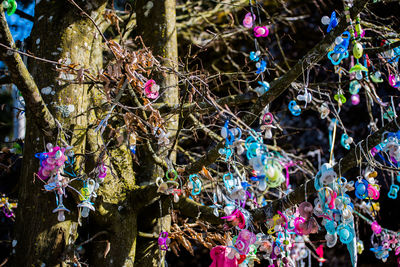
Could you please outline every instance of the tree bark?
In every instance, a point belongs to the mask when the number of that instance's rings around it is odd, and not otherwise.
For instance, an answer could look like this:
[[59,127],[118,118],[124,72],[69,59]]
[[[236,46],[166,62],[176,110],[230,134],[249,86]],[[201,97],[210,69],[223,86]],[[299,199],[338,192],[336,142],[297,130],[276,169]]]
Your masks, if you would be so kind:
[[[179,98],[178,77],[176,76],[178,56],[176,24],[176,0],[159,0],[155,1],[141,0],[136,1],[136,14],[138,31],[144,42],[150,49],[163,66],[169,68],[170,72],[158,73],[153,78],[160,86],[161,98],[162,102],[172,106],[179,105]],[[139,215],[141,217],[146,217],[146,224],[142,224],[142,231],[158,233],[162,231],[169,231],[171,223],[170,215],[160,215],[159,203],[153,201],[149,207],[145,207]],[[138,246],[137,264],[140,266],[158,266],[160,256],[156,239],[139,238],[140,243]],[[165,127],[169,135],[170,145],[162,147],[156,146],[154,150],[157,154],[165,158],[169,156],[169,161],[174,164],[176,159],[175,144],[175,140],[179,123],[179,115],[173,115],[166,118]],[[164,172],[161,167],[155,164],[151,157],[151,152],[145,148],[139,151],[144,154],[146,159],[140,169],[139,183],[146,184],[150,182],[154,182],[157,177],[164,177]],[[168,197],[158,201],[171,201]]]
[[[77,201],[73,197],[74,192],[67,192],[68,197],[65,201],[66,205],[71,211],[64,222],[58,222],[56,215],[50,213],[55,207],[54,194],[43,191],[41,182],[34,178],[34,173],[38,171],[39,161],[34,157],[35,153],[43,151],[46,143],[50,142],[60,145],[60,138],[74,146],[74,153],[86,153],[86,149],[96,152],[91,162],[96,162],[102,142],[99,134],[92,131],[96,122],[96,114],[90,108],[105,101],[95,88],[89,94],[87,85],[64,83],[58,84],[56,79],[59,75],[55,67],[43,62],[32,61],[30,71],[39,89],[50,86],[55,93],[54,95],[43,95],[44,101],[53,115],[59,122],[68,137],[59,128],[57,136],[44,136],[37,125],[34,111],[27,106],[27,135],[25,141],[23,173],[20,181],[19,204],[17,215],[16,235],[17,245],[13,266],[63,266],[73,261],[75,249],[74,243],[78,234],[78,216]],[[67,64],[76,63],[93,73],[102,68],[102,40],[94,25],[87,17],[83,17],[75,7],[66,1],[56,1],[54,2],[41,2],[36,6],[34,27],[31,35],[32,51],[35,55],[56,61],[66,59]],[[119,211],[127,196],[123,192],[134,187],[134,174],[132,170],[129,150],[124,147],[119,147],[110,150],[111,161],[110,165],[118,177],[107,176],[98,193],[98,198],[95,205],[97,209],[92,215],[99,228],[108,232],[106,239],[111,248],[105,257],[104,249],[99,253],[91,253],[90,263],[94,266],[133,266],[136,240],[136,212]],[[95,21],[103,19],[102,15],[106,5],[106,0],[77,2]],[[85,162],[80,160],[75,168],[85,170]],[[73,105],[73,109],[65,109]],[[70,78],[64,75],[64,79]]]

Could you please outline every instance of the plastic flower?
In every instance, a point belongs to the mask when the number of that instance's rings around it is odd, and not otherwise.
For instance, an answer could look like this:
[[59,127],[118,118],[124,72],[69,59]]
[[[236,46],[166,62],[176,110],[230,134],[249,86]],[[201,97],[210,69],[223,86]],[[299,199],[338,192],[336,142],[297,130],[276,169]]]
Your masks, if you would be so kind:
[[269,28],[268,30],[267,26],[257,26],[255,27],[254,28],[254,33],[255,37],[267,37],[269,33]]
[[256,17],[253,13],[253,16],[251,13],[247,13],[245,16],[245,18],[243,20],[243,26],[247,28],[252,28],[253,24],[254,20],[255,22]]
[[156,99],[159,95],[159,87],[154,80],[150,79],[145,84],[144,89],[146,97],[152,99]]

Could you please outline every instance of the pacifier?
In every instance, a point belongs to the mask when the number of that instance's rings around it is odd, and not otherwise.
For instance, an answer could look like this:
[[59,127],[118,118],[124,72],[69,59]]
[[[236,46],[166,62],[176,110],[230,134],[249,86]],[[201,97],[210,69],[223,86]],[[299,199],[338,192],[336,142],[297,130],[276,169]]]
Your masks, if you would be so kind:
[[360,96],[357,94],[355,94],[351,96],[351,99],[352,105],[358,105],[360,102]]
[[399,88],[400,86],[400,76],[398,75],[394,75],[390,74],[389,77],[389,83],[392,87],[397,88]]
[[267,37],[269,33],[269,28],[268,30],[267,26],[256,26],[256,28],[255,26],[253,30],[254,32],[254,36],[257,37]]
[[260,74],[266,71],[266,68],[267,64],[265,60],[263,58],[261,61],[256,63],[256,67],[257,69],[256,74]]
[[244,20],[243,18],[243,22],[242,22],[244,27],[248,28],[252,28],[253,26],[254,20],[255,22],[256,16],[250,12],[246,14]]
[[354,80],[350,82],[349,89],[350,94],[354,95],[358,94],[361,88],[361,84],[356,80]]
[[261,52],[259,51],[253,52],[255,51],[251,51],[249,56],[251,61],[255,61],[256,62],[260,60],[260,58]]
[[85,218],[89,216],[89,212],[90,210],[95,211],[94,207],[90,201],[90,199],[95,193],[96,182],[92,179],[88,179],[88,181],[85,181],[83,186],[80,191],[81,195],[79,195],[79,198],[81,202],[76,206],[82,208],[82,212],[81,216]]
[[323,16],[321,20],[322,24],[328,26],[327,31],[328,33],[334,28],[338,25],[338,21],[336,17],[336,13],[337,12],[333,11],[330,18],[327,16]]
[[396,199],[397,197],[398,192],[400,188],[399,187],[398,185],[392,184],[388,193],[388,197],[392,199]]
[[333,169],[330,164],[326,163],[324,163],[321,168],[321,170],[317,173],[316,178],[316,179],[321,185],[325,186],[330,184],[337,179],[337,175],[335,171]]
[[374,234],[379,235],[381,233],[382,229],[382,227],[375,221],[371,224],[371,228],[374,233]]
[[256,92],[258,96],[261,96],[265,94],[270,88],[270,84],[268,82],[264,81],[258,81],[259,86],[255,88],[255,92]]
[[350,145],[353,141],[354,140],[345,133],[343,133],[341,139],[341,144],[345,149],[350,150]]
[[160,87],[156,83],[154,80],[151,79],[147,81],[144,86],[144,91],[147,98],[152,99],[156,99],[159,95],[159,91]]
[[240,228],[240,229],[244,229],[246,226],[246,219],[243,213],[238,209],[237,209],[233,211],[233,213],[227,216],[221,217],[221,219],[227,219],[225,220],[230,221],[234,222],[232,224]]
[[337,228],[337,232],[339,236],[340,240],[343,244],[348,244],[352,241],[354,237],[353,230],[348,224],[343,224],[342,222]]
[[374,200],[378,200],[380,195],[380,193],[378,189],[377,185],[374,185],[368,184],[368,188],[367,189],[368,193],[368,197],[374,199]]
[[347,101],[346,97],[342,94],[344,93],[339,92],[338,93],[334,95],[334,100],[336,100],[341,106],[341,104],[345,104]]
[[357,72],[356,73],[356,78],[357,80],[361,80],[363,77],[362,71],[363,72],[364,72],[368,73],[368,69],[359,63],[358,63],[352,67],[349,71],[349,73]]
[[328,248],[332,248],[336,245],[337,241],[337,236],[336,232],[333,234],[326,234],[325,237],[326,241],[326,245]]
[[170,243],[170,239],[168,237],[168,232],[161,232],[159,235],[158,241],[159,247],[160,250],[164,251],[168,250],[168,244]]
[[189,176],[189,180],[191,184],[190,185],[192,186],[190,186],[192,190],[191,194],[194,195],[199,195],[202,189],[202,182],[198,175],[197,174],[193,174]]
[[375,71],[375,72],[370,74],[370,77],[372,81],[376,83],[380,83],[383,82],[382,75],[380,71]]
[[321,114],[321,119],[325,119],[329,114],[330,112],[328,104],[325,102],[323,102],[319,108],[318,109],[318,110]]
[[250,248],[249,247],[250,245],[255,243],[256,239],[256,235],[253,233],[245,229],[242,229],[236,239],[235,246],[241,255],[245,255],[248,254]]
[[292,115],[297,116],[299,116],[301,113],[301,109],[299,105],[293,100],[291,102],[290,100],[288,107],[292,114]]
[[15,0],[4,0],[2,3],[3,8],[6,9],[7,9],[7,15],[11,16],[12,15],[14,14],[17,8],[17,4]]

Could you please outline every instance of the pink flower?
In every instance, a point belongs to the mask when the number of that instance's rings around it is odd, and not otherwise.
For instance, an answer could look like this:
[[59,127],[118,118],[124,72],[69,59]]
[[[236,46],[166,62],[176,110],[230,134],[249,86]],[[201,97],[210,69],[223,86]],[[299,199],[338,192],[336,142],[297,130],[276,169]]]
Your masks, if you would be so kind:
[[255,27],[254,28],[254,33],[255,37],[267,37],[269,33],[269,28],[268,30],[267,26],[257,26]]
[[154,80],[150,79],[145,84],[144,89],[146,97],[152,99],[156,99],[159,95],[159,87]]
[[252,28],[253,24],[253,22],[254,22],[256,18],[254,14],[252,15],[251,13],[247,13],[245,16],[244,20],[243,21],[243,26],[247,28]]

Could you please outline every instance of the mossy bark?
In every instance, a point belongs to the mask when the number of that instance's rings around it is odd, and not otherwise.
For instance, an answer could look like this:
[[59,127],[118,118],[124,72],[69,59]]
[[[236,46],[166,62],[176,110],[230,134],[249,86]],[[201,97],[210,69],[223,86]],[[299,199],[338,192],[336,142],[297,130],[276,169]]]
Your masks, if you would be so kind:
[[[170,69],[170,71],[156,74],[153,78],[160,85],[161,99],[165,104],[174,106],[179,104],[179,95],[178,78],[175,72],[177,69],[178,53],[176,23],[176,0],[164,0],[160,1],[138,0],[136,3],[136,13],[138,33],[143,39],[145,44],[149,46],[154,55],[159,59],[162,65]],[[141,231],[158,233],[162,231],[168,231],[171,224],[171,219],[169,215],[160,215],[160,210],[158,200],[156,202],[142,210],[138,215],[146,217],[146,223],[138,227]],[[141,266],[157,266],[160,259],[160,255],[156,239],[140,238],[138,244],[137,263]],[[176,155],[174,145],[179,122],[179,115],[173,115],[163,119],[166,119],[165,127],[169,135],[170,145],[164,146],[158,146],[154,149],[163,159],[168,157],[170,162],[175,163]],[[141,167],[141,176],[138,178],[140,183],[145,184],[155,180],[158,177],[163,177],[163,170],[152,161],[150,152],[144,149],[141,151],[147,159]],[[170,199],[166,199],[163,201],[170,201]]]
[[[91,153],[85,160],[78,160],[74,169],[89,172],[96,166],[104,142],[99,132],[93,131],[98,121],[109,110],[103,96],[95,86],[59,82],[60,73],[56,71],[55,66],[39,61],[29,60],[30,71],[38,88],[51,87],[54,94],[42,95],[49,110],[63,128],[56,130],[57,135],[49,136],[43,135],[43,130],[38,127],[37,118],[27,106],[27,130],[24,151],[24,161],[19,192],[19,205],[15,235],[17,241],[16,254],[12,261],[13,266],[66,266],[73,263],[76,252],[75,242],[78,236],[78,218],[77,199],[73,197],[74,193],[66,191],[68,196],[63,203],[71,210],[71,214],[67,214],[65,222],[57,222],[57,214],[50,214],[56,206],[53,193],[43,192],[43,183],[34,177],[34,173],[38,171],[39,161],[34,157],[35,153],[43,151],[47,142],[63,146],[61,139],[74,146],[75,153]],[[161,222],[157,212],[150,213],[151,207],[157,207],[157,202],[145,208],[146,203],[133,203],[134,192],[136,188],[136,175],[132,168],[132,158],[126,145],[116,146],[108,147],[108,156],[105,161],[114,175],[109,174],[97,192],[98,196],[95,203],[96,211],[91,213],[88,224],[91,234],[101,231],[107,232],[90,245],[85,256],[91,266],[148,266],[157,265],[158,259],[156,240],[142,242],[143,251],[151,251],[151,257],[144,259],[143,252],[137,260],[136,255],[136,239],[138,231],[137,218],[146,217],[154,231],[169,230],[170,222],[169,216],[162,216]],[[92,22],[67,1],[43,1],[36,5],[34,26],[30,39],[32,46],[30,50],[37,56],[56,61],[62,60],[68,64],[79,64],[81,68],[88,69],[93,73],[102,68],[103,59],[102,52],[102,39]],[[177,47],[175,23],[175,1],[154,1],[154,8],[151,13],[158,30],[144,36],[145,43],[151,44],[155,54],[161,56],[163,64],[173,70],[177,68]],[[155,78],[165,92],[162,99],[172,105],[178,104],[179,94],[176,75],[172,73],[160,74]],[[97,22],[103,19],[102,15],[108,0],[96,0],[94,1],[75,1]],[[178,117],[174,116],[167,120],[165,127],[173,140],[178,124]],[[151,163],[153,171],[150,176],[155,177],[163,172]],[[155,149],[164,156],[173,147]],[[61,74],[62,79],[72,79],[72,76]],[[170,154],[171,161],[175,161],[175,153]],[[149,173],[148,169],[142,168],[141,173]],[[146,177],[145,181],[150,182],[152,178]],[[161,229],[155,226],[162,222]],[[160,9],[163,15],[159,17]]]
[[[64,204],[71,209],[71,214],[67,214],[65,222],[58,222],[56,214],[50,212],[56,207],[54,193],[43,192],[43,183],[33,177],[40,164],[33,154],[43,151],[46,143],[61,145],[60,138],[73,145],[75,153],[85,153],[87,149],[94,152],[91,166],[86,169],[93,168],[99,154],[99,149],[102,145],[100,135],[92,130],[99,112],[94,112],[91,108],[105,102],[95,87],[89,92],[88,85],[61,83],[56,82],[59,75],[54,66],[47,63],[31,60],[29,64],[31,73],[39,89],[50,86],[55,93],[43,96],[46,104],[70,139],[59,130],[57,136],[45,137],[38,128],[31,110],[27,109],[27,130],[25,142],[23,172],[20,182],[19,207],[17,214],[16,237],[17,242],[16,255],[13,260],[13,266],[63,266],[73,261],[75,248],[74,243],[78,234],[78,216],[77,201],[71,196],[75,193],[66,191],[68,196]],[[56,61],[63,59],[67,63],[75,63],[95,73],[102,68],[102,38],[89,19],[81,15],[79,11],[67,1],[42,1],[36,6],[34,27],[31,35],[32,51],[35,55]],[[127,147],[117,147],[109,151],[113,160],[108,164],[118,177],[108,175],[100,189],[96,203],[97,211],[92,213],[93,222],[97,224],[96,229],[106,230],[109,234],[105,237],[111,246],[106,258],[103,250],[100,257],[95,253],[91,253],[89,261],[92,266],[133,266],[136,240],[136,212],[129,209],[121,210],[121,205],[127,201],[125,193],[135,187],[135,178],[131,166],[131,158]],[[106,0],[78,1],[81,7],[96,21],[103,19],[102,14],[107,4]],[[76,169],[85,170],[85,162],[81,160],[76,163]],[[66,74],[62,78],[72,78]]]

